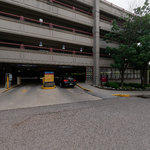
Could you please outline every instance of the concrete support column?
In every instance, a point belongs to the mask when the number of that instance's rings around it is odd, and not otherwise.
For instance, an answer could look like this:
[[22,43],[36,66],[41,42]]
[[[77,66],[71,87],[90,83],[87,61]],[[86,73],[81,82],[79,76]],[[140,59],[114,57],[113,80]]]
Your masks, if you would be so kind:
[[21,83],[21,77],[17,77],[17,85],[20,85]]
[[92,84],[93,80],[93,67],[86,67],[86,83],[88,84]]
[[93,72],[94,76],[93,80],[94,78],[94,80],[93,84],[95,85],[99,85],[100,83],[100,71],[99,67],[100,55],[100,34],[99,21],[100,15],[99,6],[100,0],[94,0],[94,7],[93,11],[94,15],[94,24],[93,33],[94,37],[93,46],[93,54],[94,68]]

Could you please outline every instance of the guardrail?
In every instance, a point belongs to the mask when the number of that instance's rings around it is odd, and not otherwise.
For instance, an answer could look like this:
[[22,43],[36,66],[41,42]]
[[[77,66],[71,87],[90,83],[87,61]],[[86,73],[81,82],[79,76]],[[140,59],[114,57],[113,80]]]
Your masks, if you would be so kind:
[[[75,10],[85,13],[89,15],[93,16],[93,13],[91,13],[87,11],[80,9],[71,5],[66,4],[57,0],[50,0],[48,1],[52,3],[53,2],[61,5],[69,8]],[[133,13],[129,11],[124,9],[124,8],[118,6],[106,0],[99,0],[102,2],[108,5],[117,9],[121,11],[123,11],[128,14],[133,14]]]
[[112,23],[113,21],[113,20],[103,16],[104,15],[100,15],[100,19],[101,19],[108,22]]
[[56,0],[48,0],[52,3],[53,2],[58,4],[69,8],[83,13],[86,14],[91,15],[89,16],[93,16],[94,15],[90,12],[86,11],[82,9],[80,9],[71,5],[67,4],[64,3]]
[[[39,20],[33,19],[26,17],[14,14],[8,13],[1,11],[0,10],[0,14],[4,15],[8,17],[15,18],[16,20],[16,18],[20,20],[21,21],[26,21],[36,23],[42,25],[48,26],[50,30],[51,29],[52,30],[53,28],[65,30],[75,33],[82,34],[90,36],[94,36],[93,35],[92,33],[81,30],[80,30],[73,28],[60,25],[55,24],[48,22],[40,22]],[[112,23],[113,21],[103,16],[99,17],[103,20],[104,20],[108,22]]]
[[[0,41],[0,47],[1,45],[10,47],[10,45],[13,49],[13,47],[16,48],[25,49],[38,50],[50,52],[59,53],[71,54],[76,55],[82,55],[91,56],[94,54],[92,53],[84,52],[72,50],[65,50],[56,48],[48,47],[36,46],[23,44],[13,43]],[[109,58],[112,57],[106,54],[100,54],[101,57],[105,57]]]
[[11,17],[19,19],[21,21],[28,21],[40,24],[40,25],[44,25],[49,26],[49,29],[53,29],[54,28],[66,30],[76,33],[79,33],[91,36],[93,36],[93,34],[89,32],[84,31],[69,27],[59,25],[48,22],[43,22],[45,21],[42,22],[38,20],[29,18],[27,17],[22,16],[14,14],[8,13],[1,11],[0,10],[0,14]]
[[[66,4],[57,0],[49,0],[52,3],[54,2],[55,3],[59,4],[60,5],[70,8],[70,9],[76,10],[81,12],[85,14],[88,14],[88,15],[93,16],[93,13],[91,13],[87,11],[78,8],[71,5]],[[107,17],[101,15],[101,14],[100,19],[104,20],[111,23],[113,22],[113,19],[111,19]],[[109,2],[105,2],[106,3],[112,6],[115,6],[117,8],[117,6],[113,5],[112,3],[109,4]],[[118,24],[121,25],[121,23]],[[124,9],[121,9],[124,10]],[[103,2],[104,2],[104,1]]]
[[49,47],[37,46],[22,44],[14,43],[4,42],[0,41],[0,44],[6,46],[11,46],[15,48],[26,49],[39,50],[51,52],[62,53],[72,54],[77,55],[85,55],[92,56],[93,54],[94,53],[83,52],[72,50],[66,50],[55,48]]
[[[102,15],[100,15],[100,19],[108,22],[111,24],[113,23],[114,19],[111,19]],[[120,21],[117,21],[118,26],[122,27],[121,26],[124,24]]]

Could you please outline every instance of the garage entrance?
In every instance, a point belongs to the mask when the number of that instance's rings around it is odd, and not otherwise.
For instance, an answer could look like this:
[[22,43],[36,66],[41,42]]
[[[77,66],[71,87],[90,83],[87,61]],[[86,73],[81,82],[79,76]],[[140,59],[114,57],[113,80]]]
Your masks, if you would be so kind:
[[[84,82],[85,80],[85,68],[83,67],[61,66],[49,66],[42,65],[20,64],[3,64],[3,67],[5,71],[3,73],[3,77],[4,79],[6,73],[8,73],[12,74],[12,85],[14,85],[17,83],[18,77],[20,77],[22,82],[21,86],[16,87],[9,90],[5,93],[2,93],[0,97],[0,110],[14,109],[21,108],[31,107],[42,106],[46,106],[58,104],[70,103],[74,103],[84,101],[93,100],[97,100],[100,98],[91,95],[86,92],[77,86],[73,88],[61,88],[60,84],[57,88],[52,89],[54,90],[43,90],[42,87],[42,82],[41,78],[44,77],[45,72],[54,72],[56,78],[57,77],[63,75],[61,74],[66,74],[70,75],[74,78],[79,82]],[[82,86],[83,84],[86,88],[86,84],[83,83]],[[0,90],[4,90],[2,89],[4,88],[0,89]]]
[[6,81],[5,76],[6,73],[11,73],[13,78],[12,83],[12,84],[16,84],[17,82],[17,77],[20,77],[22,85],[23,84],[42,84],[42,78],[44,77],[44,73],[47,71],[51,71],[54,72],[55,77],[58,77],[62,75],[67,75],[71,76],[77,80],[79,82],[85,82],[86,78],[85,79],[86,69],[85,67],[84,67],[64,66],[52,65],[42,65],[24,64],[1,64],[1,80],[0,85],[3,86],[4,86]]

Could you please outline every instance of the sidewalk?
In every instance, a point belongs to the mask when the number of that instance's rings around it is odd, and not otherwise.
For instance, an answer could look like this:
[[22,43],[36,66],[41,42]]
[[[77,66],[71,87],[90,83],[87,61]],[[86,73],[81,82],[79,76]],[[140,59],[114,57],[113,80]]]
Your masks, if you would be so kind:
[[150,91],[122,91],[110,90],[100,89],[96,87],[83,83],[78,84],[81,86],[82,86],[82,87],[87,89],[91,91],[91,95],[92,94],[96,95],[102,98],[113,98],[115,97],[111,94],[129,94],[131,96],[146,95],[144,96],[150,95]]

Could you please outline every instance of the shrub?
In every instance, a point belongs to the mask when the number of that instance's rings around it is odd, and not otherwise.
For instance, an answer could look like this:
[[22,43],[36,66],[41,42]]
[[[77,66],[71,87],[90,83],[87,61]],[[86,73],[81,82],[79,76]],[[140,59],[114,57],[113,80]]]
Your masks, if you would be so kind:
[[129,90],[142,89],[149,88],[150,87],[150,83],[149,85],[146,85],[142,87],[141,84],[137,83],[124,83],[124,85],[121,89],[121,84],[117,82],[108,82],[103,85],[109,87],[116,89]]
[[115,82],[107,82],[105,85],[105,86],[117,89],[120,87],[119,83]]
[[141,85],[142,84],[136,83],[125,83],[124,86],[128,87],[141,88],[142,88]]

